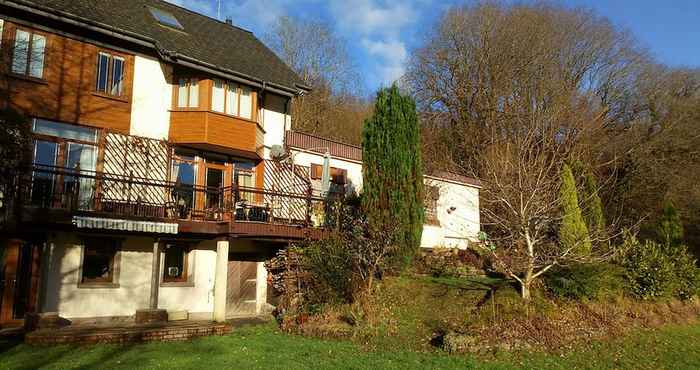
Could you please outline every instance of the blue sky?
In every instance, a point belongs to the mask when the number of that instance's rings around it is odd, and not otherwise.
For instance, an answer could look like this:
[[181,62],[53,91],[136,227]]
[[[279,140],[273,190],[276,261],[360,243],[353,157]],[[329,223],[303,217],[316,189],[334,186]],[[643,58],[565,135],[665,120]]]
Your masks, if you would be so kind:
[[[280,15],[311,19],[322,19],[335,28],[337,34],[346,40],[350,53],[362,76],[366,95],[380,86],[389,84],[403,73],[406,61],[411,49],[421,44],[429,30],[445,9],[465,2],[453,0],[260,0],[221,0],[221,18],[231,17],[236,25],[252,31],[261,38]],[[618,25],[629,30],[660,62],[674,66],[700,67],[700,0],[560,0],[568,6],[592,8]],[[217,17],[217,0],[167,0],[213,17]]]

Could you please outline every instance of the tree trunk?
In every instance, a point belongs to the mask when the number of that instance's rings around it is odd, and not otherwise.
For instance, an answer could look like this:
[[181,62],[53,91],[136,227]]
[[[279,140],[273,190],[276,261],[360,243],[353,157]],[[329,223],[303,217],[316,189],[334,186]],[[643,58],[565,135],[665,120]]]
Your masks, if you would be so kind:
[[530,286],[531,281],[527,281],[527,283],[524,279],[521,285],[521,296],[524,300],[528,301],[531,299]]

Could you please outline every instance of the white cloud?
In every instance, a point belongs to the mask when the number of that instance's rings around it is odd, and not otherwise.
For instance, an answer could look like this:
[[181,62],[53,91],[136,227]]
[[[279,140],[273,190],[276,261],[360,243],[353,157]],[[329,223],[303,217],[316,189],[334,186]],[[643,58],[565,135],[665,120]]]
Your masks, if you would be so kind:
[[375,0],[334,0],[330,5],[330,10],[343,30],[353,33],[359,33],[363,35],[369,35],[378,34],[395,36],[405,26],[411,23],[418,17],[414,7],[408,2],[403,1],[387,3],[381,3]]
[[371,56],[374,56],[376,61],[373,65],[377,79],[384,85],[389,85],[399,79],[405,73],[405,65],[408,54],[404,42],[396,40],[382,41],[384,40],[371,40],[366,38],[361,41],[363,46]]

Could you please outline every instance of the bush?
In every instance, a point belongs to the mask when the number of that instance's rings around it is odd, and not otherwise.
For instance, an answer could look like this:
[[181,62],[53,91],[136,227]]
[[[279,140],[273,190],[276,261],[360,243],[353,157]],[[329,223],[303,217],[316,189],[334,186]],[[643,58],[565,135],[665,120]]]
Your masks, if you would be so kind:
[[343,239],[336,234],[328,238],[309,243],[305,248],[301,249],[305,267],[310,275],[310,281],[313,285],[309,290],[307,297],[310,301],[317,303],[347,303],[352,299],[354,287],[353,282],[352,252]]
[[555,267],[546,274],[544,279],[548,290],[555,297],[563,298],[576,299],[576,300],[585,298],[594,300],[620,296],[624,291],[625,288],[624,269],[618,266],[610,264],[582,264],[573,266],[559,267]]
[[414,265],[416,272],[427,274],[437,277],[462,277],[478,275],[483,275],[487,262],[486,258],[472,249],[460,250],[444,248],[437,248],[435,249],[421,252],[415,260]]
[[694,260],[685,246],[675,246],[647,240],[643,243],[639,242],[635,237],[631,236],[626,239],[623,247],[624,253],[622,259],[622,264],[626,269],[626,276],[632,294],[638,298],[645,299],[651,299],[669,297],[675,297],[687,300],[700,292],[700,276]]

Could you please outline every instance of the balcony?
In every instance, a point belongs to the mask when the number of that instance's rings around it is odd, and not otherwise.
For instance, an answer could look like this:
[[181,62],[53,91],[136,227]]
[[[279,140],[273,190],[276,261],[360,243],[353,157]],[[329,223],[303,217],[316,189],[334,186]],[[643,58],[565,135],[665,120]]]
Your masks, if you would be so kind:
[[20,223],[28,223],[31,227],[52,224],[75,224],[75,216],[102,218],[110,220],[128,220],[175,223],[179,224],[179,233],[235,235],[239,237],[274,239],[297,239],[320,236],[326,228],[336,225],[340,217],[339,198],[326,198],[312,195],[310,191],[305,194],[275,191],[259,188],[237,187],[210,188],[123,175],[56,167],[34,166],[31,175],[4,177],[9,180],[0,185],[4,198],[4,215],[17,218]]
[[257,159],[262,157],[264,131],[256,122],[235,117],[220,113],[205,111],[185,110],[181,111],[172,111],[169,135],[171,143],[180,144],[204,150],[223,152],[246,158]]

